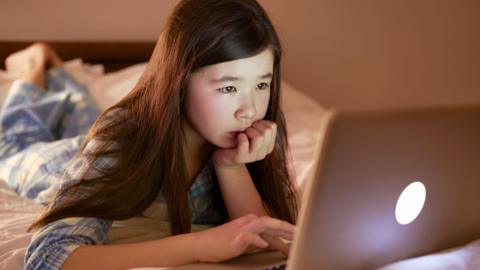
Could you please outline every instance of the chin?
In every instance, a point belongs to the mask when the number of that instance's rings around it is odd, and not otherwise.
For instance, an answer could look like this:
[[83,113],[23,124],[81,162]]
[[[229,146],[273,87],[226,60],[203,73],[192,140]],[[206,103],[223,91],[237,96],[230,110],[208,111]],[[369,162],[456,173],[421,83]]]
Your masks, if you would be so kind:
[[230,136],[227,136],[219,138],[211,143],[217,147],[226,149],[235,148],[236,148],[237,144],[237,142],[236,138],[228,137]]

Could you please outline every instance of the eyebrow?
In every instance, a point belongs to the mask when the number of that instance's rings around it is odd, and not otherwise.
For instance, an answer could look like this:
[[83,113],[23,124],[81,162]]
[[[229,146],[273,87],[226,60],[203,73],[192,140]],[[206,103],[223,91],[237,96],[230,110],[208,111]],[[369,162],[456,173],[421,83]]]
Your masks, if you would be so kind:
[[[223,82],[234,81],[238,81],[243,79],[240,77],[236,77],[225,75],[227,76],[222,76],[221,78],[217,79],[211,79],[210,82],[215,83]],[[260,79],[263,79],[272,78],[272,73],[268,72],[270,73],[268,73],[264,75],[259,76]]]

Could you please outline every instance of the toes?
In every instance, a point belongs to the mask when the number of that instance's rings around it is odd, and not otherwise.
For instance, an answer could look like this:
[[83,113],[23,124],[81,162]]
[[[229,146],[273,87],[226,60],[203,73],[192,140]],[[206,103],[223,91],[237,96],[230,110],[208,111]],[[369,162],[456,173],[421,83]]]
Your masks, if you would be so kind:
[[55,50],[47,43],[43,42],[38,42],[31,45],[33,46],[40,50],[43,55],[44,55],[46,64],[47,65],[51,67],[55,67],[60,66],[63,64],[63,60],[59,57]]
[[7,73],[11,74],[15,77],[42,87],[43,89],[45,86],[45,80],[44,76],[46,64],[48,49],[48,45],[41,43],[35,43],[24,49],[9,55],[5,60],[5,65]]

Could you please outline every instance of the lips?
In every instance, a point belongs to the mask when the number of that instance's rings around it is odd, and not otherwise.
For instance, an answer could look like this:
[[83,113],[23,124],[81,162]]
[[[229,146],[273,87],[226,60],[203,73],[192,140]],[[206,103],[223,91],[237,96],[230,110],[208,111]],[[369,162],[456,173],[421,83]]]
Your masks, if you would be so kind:
[[230,132],[229,134],[234,137],[236,138],[239,133],[242,133],[240,132]]
[[248,127],[234,131],[232,131],[237,133],[246,131],[249,127]]
[[242,133],[247,129],[239,131],[230,132],[231,136],[235,137],[236,138],[240,132],[241,133]]
[[245,128],[235,131],[231,132],[229,132],[230,135],[236,138],[239,133],[242,133],[246,131],[249,127]]

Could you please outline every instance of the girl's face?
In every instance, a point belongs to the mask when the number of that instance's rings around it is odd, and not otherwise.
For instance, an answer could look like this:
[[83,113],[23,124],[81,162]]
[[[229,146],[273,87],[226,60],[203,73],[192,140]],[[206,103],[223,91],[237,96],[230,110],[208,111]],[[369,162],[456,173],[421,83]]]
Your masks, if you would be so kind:
[[255,56],[216,64],[204,67],[193,73],[190,79],[186,97],[187,131],[187,139],[192,139],[192,136],[202,138],[220,148],[233,148],[237,144],[234,132],[243,131],[252,125],[255,121],[263,119],[268,108],[273,71],[273,54],[271,49],[266,49]]

